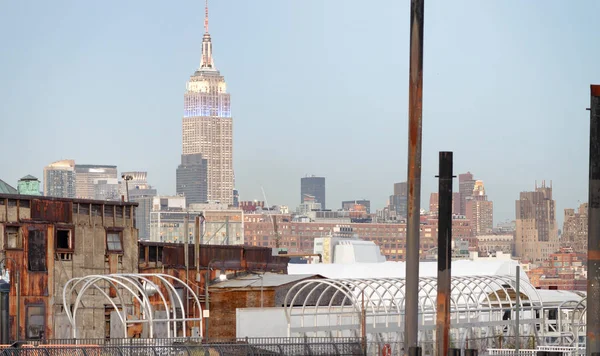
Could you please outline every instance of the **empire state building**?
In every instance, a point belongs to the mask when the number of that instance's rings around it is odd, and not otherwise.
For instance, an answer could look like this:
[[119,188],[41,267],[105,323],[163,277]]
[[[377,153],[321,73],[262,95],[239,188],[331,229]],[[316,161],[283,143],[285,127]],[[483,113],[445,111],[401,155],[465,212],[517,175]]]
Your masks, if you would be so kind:
[[233,169],[233,125],[230,106],[230,95],[227,91],[225,79],[216,68],[213,60],[211,37],[208,30],[208,7],[206,4],[205,13],[205,31],[202,42],[202,55],[199,67],[187,82],[184,98],[184,111],[182,123],[182,155],[202,154],[202,160],[206,160],[206,200],[229,204],[233,203],[234,176]]

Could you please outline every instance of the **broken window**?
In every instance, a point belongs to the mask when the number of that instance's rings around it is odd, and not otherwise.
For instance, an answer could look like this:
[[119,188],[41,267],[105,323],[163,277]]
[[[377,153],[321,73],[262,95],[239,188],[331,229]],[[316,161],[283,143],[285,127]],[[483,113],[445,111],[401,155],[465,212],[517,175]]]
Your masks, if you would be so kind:
[[121,236],[121,232],[117,231],[107,231],[106,238],[107,253],[108,252],[112,252],[113,253],[118,252],[123,252]]
[[27,339],[44,339],[45,323],[45,305],[40,304],[38,305],[26,305],[26,335]]
[[56,232],[56,249],[59,250],[68,250],[72,251],[73,250],[73,246],[72,231],[69,229],[57,229]]
[[20,226],[5,226],[6,249],[23,249],[23,244],[21,230]]
[[45,231],[32,229],[28,231],[28,267],[29,271],[36,272],[46,272],[47,270],[46,253],[47,255],[47,241]]

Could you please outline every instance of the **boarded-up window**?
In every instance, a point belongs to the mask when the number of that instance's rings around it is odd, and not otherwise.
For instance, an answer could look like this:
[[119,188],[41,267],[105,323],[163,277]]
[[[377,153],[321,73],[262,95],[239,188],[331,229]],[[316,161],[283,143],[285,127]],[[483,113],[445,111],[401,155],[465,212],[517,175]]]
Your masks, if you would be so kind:
[[33,230],[29,230],[28,239],[28,267],[29,271],[39,272],[43,272],[47,271],[46,254],[47,256],[47,244],[45,231],[35,230],[31,229]]
[[23,249],[23,244],[21,232],[21,228],[18,226],[5,226],[6,248],[9,249]]
[[45,323],[45,305],[42,304],[38,305],[28,305],[26,308],[26,324],[26,333],[27,339],[41,339],[44,337]]

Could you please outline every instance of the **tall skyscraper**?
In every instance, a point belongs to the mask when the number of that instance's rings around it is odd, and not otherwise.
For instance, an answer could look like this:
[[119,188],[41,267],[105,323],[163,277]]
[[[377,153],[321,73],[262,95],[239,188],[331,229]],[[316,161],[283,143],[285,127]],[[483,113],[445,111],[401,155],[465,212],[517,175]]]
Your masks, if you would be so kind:
[[326,210],[326,194],[325,177],[318,177],[314,176],[307,176],[301,178],[301,203],[311,200],[311,197],[314,197],[314,203],[321,203],[321,209]]
[[52,163],[44,168],[44,195],[47,196],[54,197],[75,198],[76,194],[76,185],[75,160],[60,160]]
[[[439,193],[434,192],[430,194],[430,199],[429,206],[430,214],[435,215],[435,216],[439,215]],[[460,192],[452,192],[452,214],[460,215]]]
[[467,198],[465,202],[466,206],[466,217],[471,221],[472,232],[473,236],[477,236],[489,234],[492,232],[493,226],[493,202],[488,201],[484,186],[483,181],[477,180],[474,185],[472,196]]
[[185,195],[187,204],[199,204],[207,202],[207,160],[203,158],[202,154],[181,155],[181,163],[177,169],[176,176],[176,193]]
[[473,175],[469,172],[463,174],[459,174],[459,182],[460,204],[460,215],[466,215],[466,198],[472,196],[475,182]]
[[389,201],[389,208],[390,212],[394,212],[395,218],[407,218],[407,207],[408,187],[407,182],[400,182],[398,183],[394,183],[394,189],[393,187],[394,194],[390,196]]
[[556,252],[559,248],[558,232],[555,217],[555,202],[552,198],[552,186],[548,187],[542,181],[542,186],[538,187],[536,183],[535,191],[520,193],[520,199],[516,201],[516,228],[515,251],[516,255],[522,259],[526,259],[536,263],[547,260],[550,254]]
[[202,54],[199,68],[188,80],[184,97],[184,113],[182,123],[182,155],[201,154],[207,161],[207,201],[217,201],[227,204],[233,204],[234,177],[233,168],[233,125],[230,106],[230,95],[227,91],[225,79],[215,67],[213,58],[211,37],[208,30],[208,6],[205,10],[205,32],[202,42]]
[[117,167],[113,165],[87,165],[75,164],[76,182],[76,197],[83,199],[95,199],[96,196],[95,191],[94,182],[99,179],[103,180],[110,179],[114,180],[118,179],[117,172]]

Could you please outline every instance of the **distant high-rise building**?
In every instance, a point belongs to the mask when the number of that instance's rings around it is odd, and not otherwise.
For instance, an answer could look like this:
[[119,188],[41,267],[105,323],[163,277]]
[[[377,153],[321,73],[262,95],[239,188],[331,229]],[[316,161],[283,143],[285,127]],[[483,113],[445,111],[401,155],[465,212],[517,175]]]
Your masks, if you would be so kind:
[[[435,192],[430,194],[429,210],[431,214],[436,216],[439,215],[439,194]],[[452,215],[460,215],[460,192],[452,192]]]
[[176,193],[185,195],[187,204],[199,204],[204,203],[208,200],[207,189],[207,160],[200,154],[181,155],[181,164],[178,166],[176,174]]
[[94,199],[98,200],[109,201],[120,201],[119,182],[117,178],[99,178],[94,180]]
[[463,174],[459,174],[459,183],[460,205],[460,215],[466,215],[466,202],[467,198],[472,196],[475,182],[473,175],[469,172]]
[[25,195],[34,195],[38,196],[41,195],[40,190],[40,182],[35,176],[27,175],[20,179],[17,186],[18,194]]
[[95,199],[95,191],[94,182],[99,179],[118,179],[117,172],[117,167],[113,165],[87,165],[75,164],[76,182],[76,197],[82,199]]
[[515,251],[516,256],[522,259],[530,260],[535,263],[540,263],[548,258],[550,254],[556,252],[559,248],[558,234],[555,217],[555,202],[552,198],[552,186],[548,187],[543,182],[541,187],[536,186],[534,191],[520,193],[520,199],[516,201],[516,228]]
[[396,219],[401,218],[406,218],[408,210],[407,208],[408,188],[407,182],[401,182],[399,183],[394,183],[394,194],[390,196],[389,201],[389,208],[390,212],[394,212]]
[[301,203],[309,201],[306,196],[310,196],[314,197],[314,202],[321,204],[321,209],[326,210],[326,194],[325,177],[318,177],[314,176],[301,177]]
[[461,211],[460,210],[460,206],[461,202],[460,197],[460,192],[453,192],[452,195],[452,214],[455,215],[460,215]]
[[75,160],[60,160],[52,163],[44,168],[44,195],[47,196],[54,197],[75,198],[76,194],[76,183]]
[[342,204],[342,210],[348,211],[352,209],[357,205],[361,205],[365,207],[366,214],[370,214],[370,200],[367,200],[363,199],[361,200],[355,200],[343,201]]
[[[122,172],[122,176],[128,176],[131,178],[126,185],[129,187],[129,201],[136,202],[139,204],[137,209],[135,210],[136,216],[136,227],[139,231],[139,239],[150,240],[150,214],[152,209],[153,199],[157,194],[157,190],[152,188],[148,183],[147,178],[147,172],[139,171],[131,171],[129,172]],[[122,190],[121,195],[128,196],[123,183],[121,184]]]
[[567,247],[571,247],[575,253],[582,253],[587,254],[588,244],[588,203],[582,203],[576,211],[573,209],[565,209],[565,213],[563,225],[563,229],[560,241],[562,246]]
[[234,189],[233,194],[233,207],[239,207],[239,191],[236,189]]
[[493,202],[487,200],[487,196],[485,192],[483,181],[477,180],[474,185],[472,196],[465,200],[466,208],[466,217],[470,220],[472,228],[472,232],[474,236],[486,235],[491,233],[493,229]]
[[190,78],[187,84],[184,99],[184,113],[182,123],[183,139],[182,151],[183,155],[201,154],[207,161],[207,200],[231,205],[233,201],[234,180],[233,163],[233,132],[230,102],[230,95],[227,91],[225,79],[216,68],[213,62],[211,37],[208,30],[208,8],[206,8],[205,23],[205,32],[202,42],[202,54],[200,66]]

